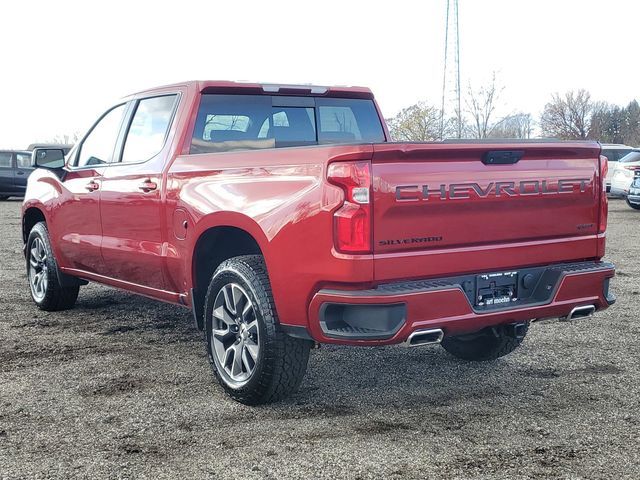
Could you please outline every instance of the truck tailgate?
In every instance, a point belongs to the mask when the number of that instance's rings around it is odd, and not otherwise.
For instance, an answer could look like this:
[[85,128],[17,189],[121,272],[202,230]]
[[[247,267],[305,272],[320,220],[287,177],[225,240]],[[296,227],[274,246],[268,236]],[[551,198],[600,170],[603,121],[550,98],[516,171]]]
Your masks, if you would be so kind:
[[376,281],[403,278],[419,278],[468,272],[475,272],[593,258],[597,256],[598,226],[602,191],[600,175],[600,145],[592,142],[546,143],[487,143],[375,144],[372,163],[373,183],[373,234]]

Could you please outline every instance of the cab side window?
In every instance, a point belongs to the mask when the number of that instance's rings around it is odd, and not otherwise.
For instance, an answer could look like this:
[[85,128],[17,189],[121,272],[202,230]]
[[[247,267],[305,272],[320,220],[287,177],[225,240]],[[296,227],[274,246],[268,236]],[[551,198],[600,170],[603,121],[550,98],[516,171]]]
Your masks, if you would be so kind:
[[31,156],[27,154],[22,153],[18,153],[17,152],[16,157],[17,168],[22,169],[27,169],[32,168],[31,161]]
[[113,158],[115,146],[117,140],[125,110],[125,104],[115,107],[103,116],[84,140],[80,148],[77,158],[76,166],[80,167],[89,166],[97,166],[106,164],[111,162]]
[[12,161],[12,154],[9,152],[0,152],[0,167],[5,168],[11,168],[12,164],[11,159]]
[[129,127],[123,151],[122,162],[141,162],[151,159],[159,153],[164,146],[176,103],[177,95],[169,95],[143,99],[139,101]]

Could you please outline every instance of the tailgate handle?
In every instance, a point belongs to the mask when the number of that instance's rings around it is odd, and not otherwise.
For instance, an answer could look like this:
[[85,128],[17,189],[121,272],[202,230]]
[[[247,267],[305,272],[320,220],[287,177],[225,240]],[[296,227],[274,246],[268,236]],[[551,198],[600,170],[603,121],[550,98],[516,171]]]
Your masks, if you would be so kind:
[[522,158],[524,154],[524,150],[501,150],[499,151],[490,151],[486,152],[483,156],[482,162],[486,165],[496,165],[515,164]]

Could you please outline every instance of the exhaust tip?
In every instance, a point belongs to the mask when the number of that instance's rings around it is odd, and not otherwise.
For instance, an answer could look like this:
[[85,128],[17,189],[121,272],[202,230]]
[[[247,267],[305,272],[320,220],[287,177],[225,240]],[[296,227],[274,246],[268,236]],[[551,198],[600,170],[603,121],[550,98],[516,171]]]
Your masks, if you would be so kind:
[[422,346],[440,343],[444,337],[444,333],[442,329],[428,329],[424,330],[419,330],[415,331],[410,335],[405,343],[409,347],[413,347]]
[[567,317],[565,317],[566,320],[570,320],[580,318],[585,318],[590,316],[594,314],[597,308],[593,305],[587,305],[585,306],[580,306],[573,308]]

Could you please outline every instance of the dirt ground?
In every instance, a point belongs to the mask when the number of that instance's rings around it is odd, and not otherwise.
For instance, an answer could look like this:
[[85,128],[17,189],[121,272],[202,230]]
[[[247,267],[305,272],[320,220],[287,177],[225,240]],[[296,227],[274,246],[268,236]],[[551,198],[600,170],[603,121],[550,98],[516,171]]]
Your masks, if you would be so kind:
[[640,323],[640,214],[617,200],[610,203],[608,257],[619,269],[612,288],[619,298],[616,306],[587,320],[535,323],[521,349],[495,363],[471,364],[456,360],[437,347],[410,349],[394,347],[360,349],[325,346],[312,352],[308,373],[298,393],[286,402],[261,408],[244,407],[228,399],[212,378],[200,333],[193,328],[189,311],[92,284],[82,288],[76,309],[51,314],[38,311],[30,300],[21,253],[19,200],[0,203],[0,478],[331,478],[565,478],[569,479],[640,478]]

